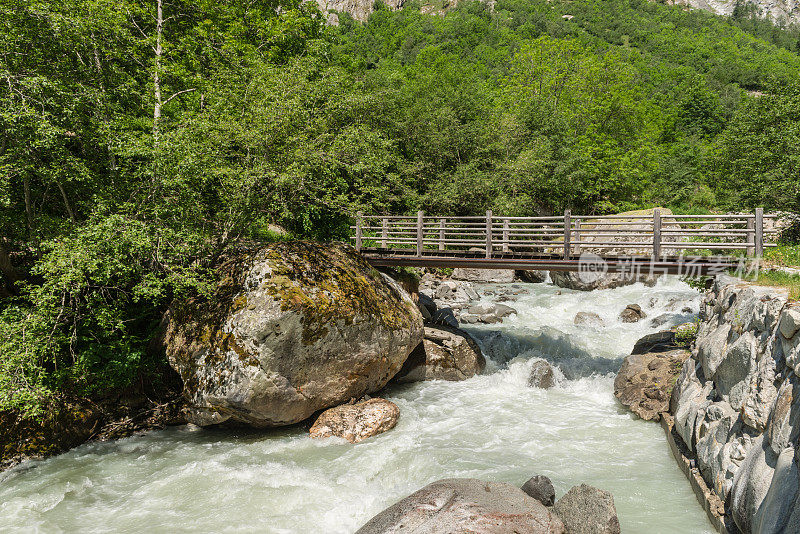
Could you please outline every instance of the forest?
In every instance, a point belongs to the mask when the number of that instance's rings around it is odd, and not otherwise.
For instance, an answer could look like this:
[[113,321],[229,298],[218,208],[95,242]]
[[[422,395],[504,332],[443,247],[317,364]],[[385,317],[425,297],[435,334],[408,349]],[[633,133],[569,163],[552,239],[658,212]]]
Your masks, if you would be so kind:
[[0,409],[40,414],[52,399],[65,395],[89,396],[156,375],[165,357],[150,348],[164,311],[175,297],[206,294],[216,285],[213,266],[237,248],[285,236],[274,231],[277,225],[296,238],[345,239],[353,213],[426,212],[445,215],[477,214],[487,209],[509,215],[553,214],[568,208],[580,213],[603,214],[658,205],[689,214],[755,208],[800,212],[800,27],[764,21],[744,5],[728,18],[643,0],[497,0],[492,9],[478,1],[462,1],[442,15],[420,13],[420,3],[410,2],[396,13],[378,1],[367,24],[340,14],[338,26],[327,26],[315,3],[255,0],[0,0]]

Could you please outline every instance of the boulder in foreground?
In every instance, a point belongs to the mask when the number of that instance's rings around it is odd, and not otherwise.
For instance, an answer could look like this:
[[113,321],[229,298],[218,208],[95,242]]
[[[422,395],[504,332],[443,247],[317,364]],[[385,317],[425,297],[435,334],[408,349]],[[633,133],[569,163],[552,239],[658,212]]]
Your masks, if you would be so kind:
[[572,488],[555,503],[554,509],[563,522],[569,534],[621,534],[620,526],[614,503],[613,497],[610,493],[584,484]]
[[374,270],[350,245],[284,241],[238,257],[221,266],[222,281],[211,299],[195,299],[173,305],[164,338],[169,361],[182,377],[190,422],[203,426],[227,422],[263,427],[292,424],[310,417],[313,413],[381,389],[400,369],[409,354],[423,339],[422,317],[411,297],[389,278]]
[[310,430],[310,437],[315,438],[324,438],[334,436],[343,438],[353,444],[391,429],[395,426],[399,417],[399,409],[396,404],[384,399],[374,398],[353,404],[341,405],[324,411],[318,418]]
[[561,520],[541,503],[518,488],[506,483],[484,481],[473,479],[445,479],[430,484],[383,511],[358,530],[356,534],[443,533],[459,533],[504,534],[508,533],[529,534],[564,534],[566,530]]

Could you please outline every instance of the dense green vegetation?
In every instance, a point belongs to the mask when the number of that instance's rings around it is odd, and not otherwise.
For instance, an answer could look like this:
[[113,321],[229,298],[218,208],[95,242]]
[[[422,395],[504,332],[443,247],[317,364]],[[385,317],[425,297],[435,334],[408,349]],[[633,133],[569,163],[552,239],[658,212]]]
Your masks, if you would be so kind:
[[464,2],[444,16],[421,14],[415,3],[393,13],[380,4],[366,25],[341,15],[339,28],[325,27],[315,6],[295,1],[121,0],[0,0],[0,371],[0,407],[34,411],[52,394],[84,395],[133,382],[159,366],[162,355],[147,349],[164,309],[175,296],[207,290],[214,282],[211,266],[234,247],[271,237],[270,224],[280,224],[295,236],[342,238],[355,210],[400,212],[419,209],[442,214],[476,213],[488,209],[516,216],[572,210],[596,214],[663,204],[684,212],[754,208],[800,211],[800,30],[758,20],[742,8],[732,20],[641,0],[498,0],[493,13],[479,2]]

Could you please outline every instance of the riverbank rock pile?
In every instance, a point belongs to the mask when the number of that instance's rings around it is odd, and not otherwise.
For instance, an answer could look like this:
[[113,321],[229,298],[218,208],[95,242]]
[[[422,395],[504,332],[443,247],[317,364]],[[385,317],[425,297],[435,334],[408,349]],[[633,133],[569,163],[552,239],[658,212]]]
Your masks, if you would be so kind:
[[167,357],[183,380],[189,421],[202,426],[230,422],[262,428],[300,422],[319,410],[344,403],[381,389],[401,368],[407,357],[423,340],[423,318],[414,301],[393,280],[373,269],[350,245],[284,241],[235,258],[221,267],[223,280],[212,297],[177,303],[172,307],[165,335]]
[[684,362],[692,355],[689,351],[675,342],[675,332],[665,331],[648,335],[638,341],[631,354],[624,359],[622,366],[615,379],[614,392],[615,397],[635,414],[645,420],[659,421],[661,414],[668,411],[671,391]]
[[785,290],[754,286],[721,276],[707,295],[701,311],[702,319],[692,357],[685,362],[673,391],[670,410],[675,419],[675,429],[688,449],[696,455],[697,466],[708,485],[728,506],[729,512],[737,526],[745,533],[800,532],[800,477],[798,473],[800,452],[800,305],[787,301]]
[[[497,286],[491,289],[483,289],[483,296],[491,297],[494,302],[488,302],[482,301],[482,296],[477,292],[472,283],[468,281],[437,278],[430,274],[425,274],[420,281],[420,298],[428,299],[433,302],[439,312],[438,316],[432,317],[432,322],[436,324],[447,324],[451,326],[457,326],[461,324],[489,324],[502,323],[503,319],[517,313],[515,309],[503,302],[513,302],[520,295],[524,293],[522,286],[517,284]],[[454,325],[449,319],[451,315],[455,321]],[[513,271],[503,271],[510,273],[513,277]]]
[[429,533],[450,532],[473,532],[485,534],[503,534],[512,532],[522,534],[619,534],[620,530],[612,495],[608,493],[585,485],[574,487],[553,505],[554,493],[548,477],[533,477],[521,489],[507,483],[482,481],[475,479],[446,479],[431,483],[375,516],[355,534],[397,534],[409,532]]

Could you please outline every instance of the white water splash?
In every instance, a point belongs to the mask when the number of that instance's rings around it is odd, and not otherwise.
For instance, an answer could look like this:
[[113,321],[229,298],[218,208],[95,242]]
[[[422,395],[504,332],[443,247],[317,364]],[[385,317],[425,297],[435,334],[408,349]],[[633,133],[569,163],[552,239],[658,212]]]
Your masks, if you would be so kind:
[[[653,288],[636,286],[585,293],[562,290],[546,284],[524,285],[526,294],[510,304],[520,312],[501,325],[470,328],[492,358],[487,374],[462,382],[428,382],[391,388],[383,395],[400,405],[401,415],[397,428],[353,446],[337,439],[312,441],[300,427],[257,433],[201,430],[190,427],[175,428],[109,443],[89,444],[52,459],[24,464],[6,474],[0,483],[0,532],[205,532],[350,533],[388,505],[434,480],[451,477],[473,477],[521,484],[535,473],[550,476],[560,497],[570,486],[584,482],[613,492],[624,533],[713,533],[690,487],[670,455],[659,425],[638,421],[614,401],[612,374],[638,337],[653,331],[648,320],[668,310],[671,300],[680,299],[672,324],[683,321],[679,310],[687,304],[696,312],[699,296],[677,280],[668,280]],[[525,386],[533,359],[543,357],[562,366],[571,378],[550,391]],[[650,317],[638,324],[622,324],[616,317],[628,303],[639,303]],[[571,322],[578,311],[595,311],[606,321],[606,328],[578,327]]]

